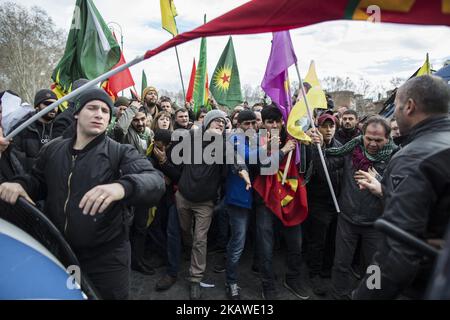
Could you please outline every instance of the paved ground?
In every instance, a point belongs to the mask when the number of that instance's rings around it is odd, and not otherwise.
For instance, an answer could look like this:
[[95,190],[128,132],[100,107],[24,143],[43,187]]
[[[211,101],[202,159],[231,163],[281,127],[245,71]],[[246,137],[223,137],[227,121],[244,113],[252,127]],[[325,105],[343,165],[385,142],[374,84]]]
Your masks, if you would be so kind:
[[[183,259],[183,265],[177,282],[168,290],[164,292],[158,292],[154,290],[156,282],[165,273],[165,267],[160,267],[156,269],[156,275],[148,276],[132,271],[131,287],[130,298],[136,300],[185,300],[189,299],[189,289],[187,279],[189,262]],[[239,276],[240,278],[241,296],[243,300],[261,300],[261,283],[257,275],[251,271],[252,258],[252,254],[251,250],[246,249],[241,260],[240,272]],[[208,255],[206,275],[203,281],[216,285],[212,288],[203,288],[202,298],[205,300],[222,300],[227,299],[225,291],[225,273],[213,273],[213,266],[222,256],[222,254],[217,253]],[[292,294],[282,285],[285,267],[285,253],[283,250],[275,251],[274,260],[274,266],[277,279],[277,287],[281,299],[286,300],[294,300],[298,298]],[[329,296],[318,297],[312,293],[307,276],[306,266],[303,267],[302,279],[307,287],[312,299],[329,299]]]

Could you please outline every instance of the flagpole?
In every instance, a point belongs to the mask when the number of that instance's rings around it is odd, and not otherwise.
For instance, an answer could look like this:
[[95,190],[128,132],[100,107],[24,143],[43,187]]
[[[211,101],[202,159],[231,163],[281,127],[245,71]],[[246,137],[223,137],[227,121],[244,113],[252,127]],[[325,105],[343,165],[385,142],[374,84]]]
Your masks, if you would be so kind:
[[[340,209],[336,197],[329,174],[324,157],[321,147],[319,143],[317,143],[316,146],[318,150],[323,168],[325,173],[328,184],[332,197],[337,213],[340,213]],[[313,120],[312,114],[310,109],[304,88],[303,83],[297,63],[295,63],[295,65],[297,73],[299,80],[300,88],[302,93],[303,99],[304,99],[309,119],[311,123],[312,128],[313,128],[315,132],[317,129]]]
[[181,67],[178,53],[177,46],[175,46],[175,50],[177,59],[178,65],[180,76],[181,82],[183,93],[184,100],[183,103],[186,102],[186,95],[185,90],[184,83],[182,75]]
[[104,74],[90,81],[84,85],[58,100],[51,104],[47,107],[36,114],[14,130],[9,134],[4,138],[8,140],[14,138],[18,134],[24,129],[37,120],[62,103],[69,100],[78,95],[82,93],[88,89],[122,71],[128,68],[145,60],[145,55],[138,57],[131,61],[116,68],[111,70]]

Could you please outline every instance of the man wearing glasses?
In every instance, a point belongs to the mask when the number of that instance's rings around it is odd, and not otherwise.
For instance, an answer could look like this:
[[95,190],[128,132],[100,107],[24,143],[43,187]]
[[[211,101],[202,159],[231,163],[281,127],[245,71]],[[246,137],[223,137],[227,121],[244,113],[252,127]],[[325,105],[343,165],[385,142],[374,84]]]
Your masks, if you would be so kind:
[[[32,167],[39,152],[43,145],[52,140],[53,122],[59,109],[55,108],[44,115],[17,135],[14,139],[14,149],[26,172],[31,172]],[[36,93],[34,101],[34,106],[37,113],[44,109],[57,100],[57,97],[55,93],[48,89],[42,89]]]

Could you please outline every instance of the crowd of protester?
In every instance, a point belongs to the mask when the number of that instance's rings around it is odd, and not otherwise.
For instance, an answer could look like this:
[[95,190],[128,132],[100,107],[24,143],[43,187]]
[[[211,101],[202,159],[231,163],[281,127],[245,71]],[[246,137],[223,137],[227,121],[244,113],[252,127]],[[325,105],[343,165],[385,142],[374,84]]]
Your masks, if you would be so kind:
[[[241,257],[246,247],[253,252],[253,270],[259,274],[262,299],[275,299],[279,297],[273,265],[274,245],[282,235],[286,255],[283,285],[299,299],[309,299],[308,286],[317,297],[327,294],[336,299],[394,299],[405,293],[418,277],[429,278],[434,261],[402,243],[386,236],[373,226],[380,216],[424,241],[438,245],[444,237],[450,214],[450,153],[449,86],[440,79],[429,75],[410,79],[397,91],[395,115],[390,120],[377,115],[362,115],[351,109],[335,111],[332,104],[328,110],[315,109],[314,119],[317,129],[305,128],[312,141],[308,144],[300,144],[288,134],[281,112],[275,104],[259,103],[250,106],[246,103],[230,109],[217,106],[212,100],[194,112],[191,102],[180,108],[168,97],[160,97],[155,87],[143,89],[142,101],[121,97],[113,101],[101,88],[88,89],[73,100],[63,112],[58,107],[48,112],[9,141],[3,138],[30,116],[21,119],[7,132],[0,131],[0,199],[13,204],[20,195],[37,205],[63,234],[80,260],[81,268],[104,299],[128,299],[131,269],[147,275],[155,275],[154,266],[148,261],[149,251],[163,260],[167,270],[156,284],[156,291],[170,290],[179,279],[183,256],[190,257],[188,288],[191,300],[202,298],[202,283],[207,267],[208,244],[212,244],[222,256],[212,268],[216,272],[224,272],[227,296],[234,301],[240,299],[239,275]],[[286,167],[286,158],[298,149],[301,161],[291,163],[302,176],[289,184],[306,190],[305,197],[299,200],[303,209],[294,211],[288,220],[276,210],[257,185],[277,193],[279,170],[269,173],[262,172],[272,165]],[[51,90],[43,89],[35,93],[34,107],[37,113],[58,99]],[[382,289],[372,290],[367,287],[368,265],[380,266]],[[330,180],[338,201],[340,213],[336,210],[317,145],[322,149]],[[222,141],[223,150],[211,148],[212,141]],[[414,297],[423,297],[426,288],[416,288]],[[308,271],[309,284],[303,283],[302,270]],[[83,78],[74,83],[75,90],[87,82]],[[197,144],[197,135],[213,137]],[[217,225],[217,232],[209,233],[212,222]],[[217,160],[211,163],[204,154]],[[231,161],[226,158],[232,149]],[[278,203],[280,208],[289,204]]]

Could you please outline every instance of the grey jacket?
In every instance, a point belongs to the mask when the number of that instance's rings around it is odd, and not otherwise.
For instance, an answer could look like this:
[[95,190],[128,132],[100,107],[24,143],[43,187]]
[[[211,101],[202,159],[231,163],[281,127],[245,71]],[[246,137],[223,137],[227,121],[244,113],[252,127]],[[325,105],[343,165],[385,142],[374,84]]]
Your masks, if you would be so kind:
[[[133,146],[137,149],[140,154],[146,155],[146,150],[142,146],[138,132],[131,126],[132,121],[135,116],[139,111],[136,107],[131,106],[126,109],[124,114],[117,120],[114,126],[112,132],[108,135],[116,141],[123,144],[129,144]],[[147,142],[148,146],[152,143],[153,132],[151,131]]]

